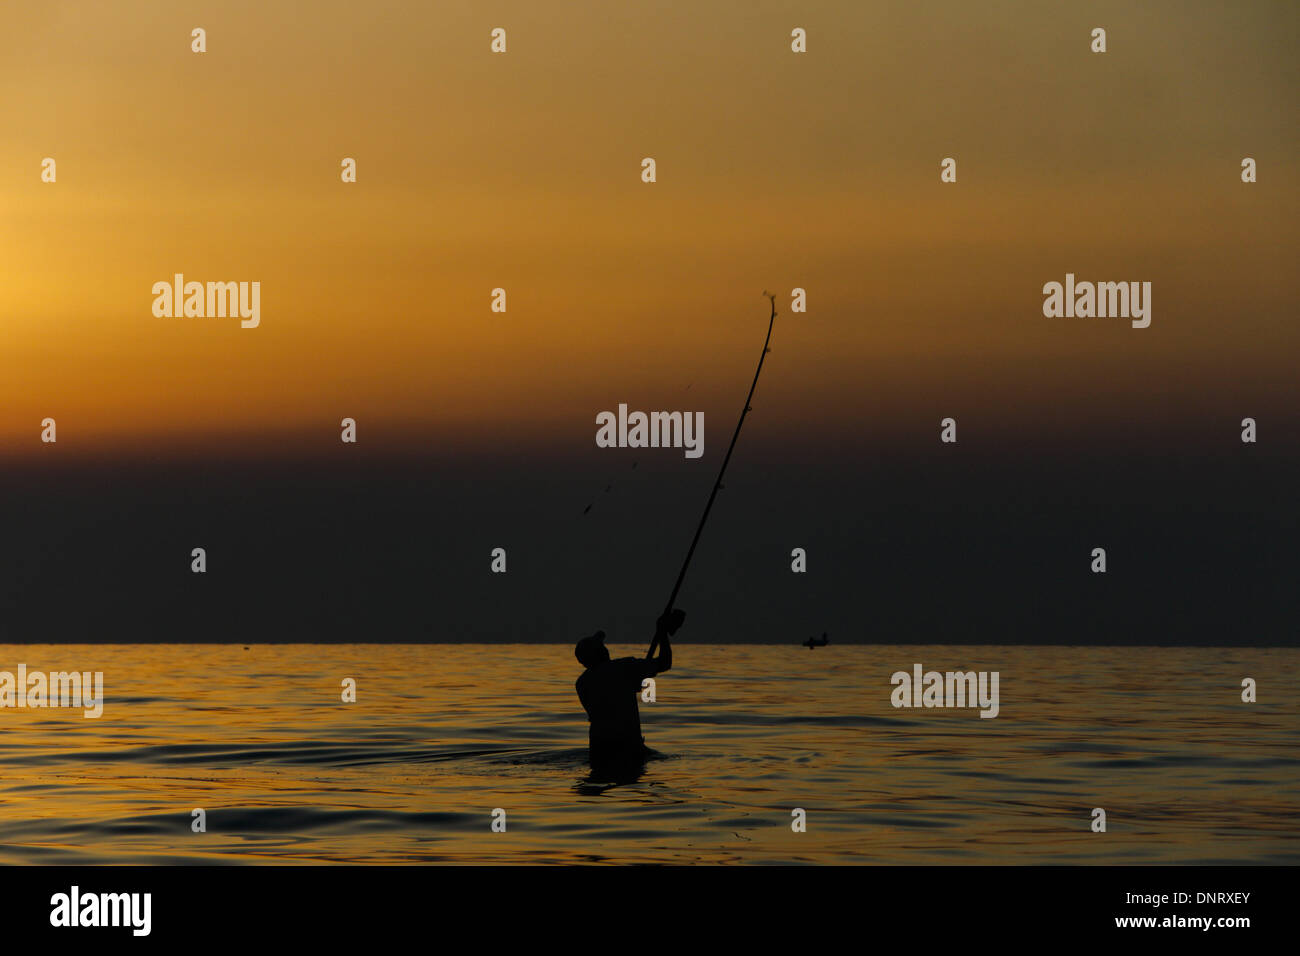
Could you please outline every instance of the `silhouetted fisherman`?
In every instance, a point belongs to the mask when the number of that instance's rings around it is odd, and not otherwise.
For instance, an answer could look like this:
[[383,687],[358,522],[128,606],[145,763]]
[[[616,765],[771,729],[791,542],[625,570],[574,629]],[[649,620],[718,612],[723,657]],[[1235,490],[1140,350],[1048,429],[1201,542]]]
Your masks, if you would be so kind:
[[684,612],[675,609],[657,621],[658,657],[642,659],[630,657],[612,660],[604,643],[605,635],[602,630],[579,641],[575,648],[575,656],[586,669],[576,682],[576,690],[589,719],[589,750],[593,770],[630,769],[640,765],[649,752],[641,732],[637,699],[642,690],[643,681],[671,668],[672,654],[669,636],[677,632],[684,620]]

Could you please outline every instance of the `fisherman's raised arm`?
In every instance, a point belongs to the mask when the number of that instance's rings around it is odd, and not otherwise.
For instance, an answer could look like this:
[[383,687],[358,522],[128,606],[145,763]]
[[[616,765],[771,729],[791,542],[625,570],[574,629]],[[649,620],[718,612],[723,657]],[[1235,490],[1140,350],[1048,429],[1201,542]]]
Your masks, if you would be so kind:
[[670,669],[672,665],[672,650],[669,638],[676,633],[684,621],[685,613],[679,609],[674,609],[661,616],[657,622],[656,635],[655,639],[658,646],[658,656],[652,660],[656,667],[656,674]]

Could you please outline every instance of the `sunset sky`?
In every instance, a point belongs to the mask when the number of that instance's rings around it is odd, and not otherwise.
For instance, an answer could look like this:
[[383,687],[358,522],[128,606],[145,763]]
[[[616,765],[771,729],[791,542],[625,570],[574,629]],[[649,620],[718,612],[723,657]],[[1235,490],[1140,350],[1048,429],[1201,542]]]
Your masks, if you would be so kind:
[[[589,475],[595,486],[629,460],[593,449],[596,412],[617,408],[704,410],[707,451],[698,462],[666,450],[650,464],[680,486],[686,516],[673,520],[653,573],[669,579],[739,411],[766,324],[765,288],[779,294],[773,350],[742,445],[755,460],[787,462],[815,494],[821,477],[855,488],[869,477],[844,459],[923,462],[938,446],[939,418],[957,417],[963,441],[1014,455],[1086,439],[1090,459],[1122,458],[1147,441],[1172,441],[1192,457],[1238,454],[1240,418],[1259,420],[1263,455],[1300,445],[1300,328],[1293,296],[1300,207],[1297,56],[1300,9],[1293,2],[1028,3],[985,2],[429,3],[128,3],[8,4],[0,14],[0,453],[15,481],[39,463],[246,460],[337,454],[340,418],[358,420],[358,453],[441,453],[458,482],[523,448],[513,467]],[[1152,282],[1153,324],[1139,331],[1123,320],[1044,318],[1042,286],[1070,271],[1081,280]],[[188,280],[261,282],[261,327],[241,330],[237,319],[155,318],[151,285],[180,271]],[[58,420],[58,447],[40,443],[40,421]],[[808,313],[789,314],[792,288],[807,289]],[[507,29],[508,53],[489,52],[491,28]],[[340,182],[341,158],[357,159],[358,183]],[[1109,52],[1090,52],[1090,30],[1105,27]],[[942,158],[957,159],[957,183],[939,182]],[[808,53],[790,52],[792,28],[807,29]],[[492,288],[507,289],[508,312],[489,311]],[[1258,183],[1240,182],[1245,156],[1258,161]],[[39,181],[45,156],[57,160],[57,184]],[[190,52],[192,28],[207,30],[207,53]],[[657,160],[657,183],[640,182],[645,156]]]
[[[805,431],[810,418],[888,428],[890,405],[946,401],[957,412],[1017,421],[1130,414],[1135,404],[1204,410],[1225,399],[1294,428],[1298,346],[1292,283],[1299,216],[1293,3],[1253,3],[1215,14],[1216,3],[1106,4],[1064,17],[1053,4],[938,4],[891,3],[527,4],[317,4],[309,17],[287,4],[42,4],[4,12],[0,183],[3,337],[0,434],[7,452],[36,452],[40,418],[56,416],[68,446],[143,439],[164,449],[176,434],[327,429],[352,414],[365,437],[401,443],[406,426],[472,430],[487,443],[511,433],[588,434],[594,412],[618,403],[668,408],[692,382],[695,398],[732,404],[762,333],[762,290],[808,289],[809,313],[781,321],[780,360],[764,390],[782,431]],[[1138,332],[1121,322],[1044,319],[1040,286],[1069,272],[1096,279],[1153,281],[1153,326]],[[253,331],[223,320],[154,318],[150,285],[178,271],[195,280],[260,280],[263,324]],[[489,53],[491,27],[508,29],[508,53]],[[1092,26],[1108,28],[1108,53],[1089,52]],[[1259,183],[1240,183],[1241,157],[1259,161]],[[939,183],[939,160],[957,158],[958,183]],[[340,183],[342,157],[358,159],[359,183]],[[790,53],[789,30],[808,30],[809,53]],[[190,53],[191,27],[208,30],[208,53]],[[489,313],[489,291],[507,289],[508,313]],[[39,182],[42,157],[57,159],[58,183]],[[642,157],[657,158],[658,183],[639,181]]]

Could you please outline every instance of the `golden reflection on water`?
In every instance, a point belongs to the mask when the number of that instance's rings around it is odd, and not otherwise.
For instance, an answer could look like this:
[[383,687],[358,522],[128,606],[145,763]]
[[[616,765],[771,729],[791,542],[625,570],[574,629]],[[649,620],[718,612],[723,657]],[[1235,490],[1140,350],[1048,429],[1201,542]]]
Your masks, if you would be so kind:
[[[65,863],[240,862],[573,862],[578,861],[920,863],[1300,863],[1296,687],[1300,651],[1247,649],[880,646],[679,646],[676,668],[659,679],[656,702],[640,705],[647,742],[661,753],[635,782],[609,787],[585,784],[585,722],[572,687],[579,670],[568,645],[215,645],[0,645],[0,671],[103,671],[105,700],[102,718],[86,720],[79,709],[0,709],[0,861]],[[935,670],[998,670],[1001,714],[990,721],[971,709],[896,709],[890,705],[890,674],[918,663]],[[1241,702],[1242,677],[1259,681],[1258,703]],[[1107,833],[1089,829],[1095,806],[1107,810]],[[807,810],[807,833],[791,832],[793,808]],[[341,702],[341,681],[356,680],[357,703]],[[495,807],[507,812],[506,833],[489,830]],[[194,808],[206,810],[206,833],[191,830]]]

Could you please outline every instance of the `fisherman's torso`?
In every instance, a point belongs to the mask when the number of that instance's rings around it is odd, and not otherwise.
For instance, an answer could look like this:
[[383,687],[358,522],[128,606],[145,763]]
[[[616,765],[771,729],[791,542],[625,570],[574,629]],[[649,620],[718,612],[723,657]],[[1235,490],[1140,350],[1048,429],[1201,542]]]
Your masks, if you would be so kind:
[[640,745],[642,741],[637,700],[647,668],[645,663],[635,658],[623,658],[602,663],[585,671],[575,683],[578,695],[590,721],[589,739],[592,745]]

